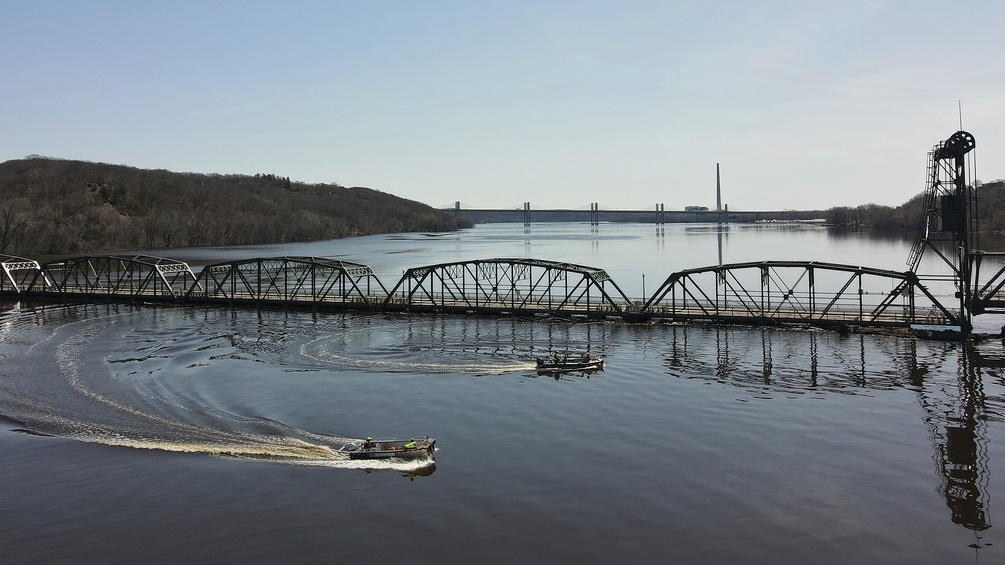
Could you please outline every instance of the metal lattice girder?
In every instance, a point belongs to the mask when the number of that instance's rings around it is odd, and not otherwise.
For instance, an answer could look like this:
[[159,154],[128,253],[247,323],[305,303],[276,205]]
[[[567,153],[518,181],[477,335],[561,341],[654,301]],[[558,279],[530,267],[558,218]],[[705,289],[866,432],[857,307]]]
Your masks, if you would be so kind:
[[[0,255],[0,269],[2,269],[3,275],[0,279],[0,291],[11,291],[18,294],[27,289],[31,283],[40,272],[41,268],[37,261],[9,255]],[[43,278],[41,282],[44,284],[48,281]]]
[[56,292],[63,294],[130,296],[134,298],[179,298],[187,292],[197,278],[186,263],[166,258],[142,255],[109,255],[105,256],[85,256],[44,263],[31,285],[31,291]]
[[206,266],[200,274],[196,286],[188,293],[189,298],[202,297],[212,299],[264,301],[269,300],[288,303],[316,303],[365,304],[376,306],[383,303],[388,294],[384,286],[368,266],[352,262],[313,257],[274,257],[249,259]]
[[600,312],[623,313],[630,301],[603,269],[561,262],[532,259],[495,258],[424,266],[407,270],[388,298],[389,304],[443,308],[506,310],[561,313]]
[[[1005,313],[1005,271],[1005,253],[999,252],[973,251],[972,255],[974,259],[974,294],[971,301],[971,306],[973,314],[990,313]],[[991,277],[982,278],[981,271],[986,259],[990,259],[993,263],[997,263],[998,268]]]
[[[713,319],[725,321],[763,321],[828,324],[838,322],[901,326],[920,323],[959,324],[958,313],[949,312],[921,283],[912,271],[901,272],[832,263],[788,261],[764,261],[721,265],[674,272],[645,304],[642,311],[652,316],[676,319]],[[927,299],[927,304],[918,305],[919,294]]]

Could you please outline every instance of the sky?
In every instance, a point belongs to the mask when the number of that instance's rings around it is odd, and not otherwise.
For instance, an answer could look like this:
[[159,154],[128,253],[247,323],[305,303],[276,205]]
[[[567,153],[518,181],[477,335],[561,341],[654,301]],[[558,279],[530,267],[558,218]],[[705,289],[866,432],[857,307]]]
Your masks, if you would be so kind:
[[716,163],[721,169],[722,201],[732,210],[819,209],[872,203],[896,206],[924,190],[928,151],[962,126],[975,136],[978,180],[1005,179],[1005,1],[597,1],[190,1],[0,1],[0,162],[33,154],[184,172],[235,174],[272,173],[296,181],[369,187],[437,207],[492,208],[589,208],[594,201],[603,209],[680,209],[691,204],[715,207]]

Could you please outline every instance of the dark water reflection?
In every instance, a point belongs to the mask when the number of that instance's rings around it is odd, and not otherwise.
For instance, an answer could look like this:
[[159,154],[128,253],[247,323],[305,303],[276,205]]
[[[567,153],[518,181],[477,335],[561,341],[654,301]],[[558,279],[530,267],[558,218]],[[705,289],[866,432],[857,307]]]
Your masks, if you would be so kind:
[[[9,419],[6,430],[27,429],[56,437],[0,433],[0,464],[8,478],[0,487],[9,510],[0,517],[0,546],[19,563],[69,562],[87,558],[115,562],[388,561],[407,553],[411,562],[947,563],[976,557],[994,562],[1001,546],[990,507],[1000,497],[1005,405],[1002,343],[963,344],[799,329],[578,323],[502,318],[306,314],[101,305],[12,311],[0,317],[0,414]],[[304,445],[334,447],[347,438],[417,432],[434,434],[441,447],[433,466],[369,468],[321,459],[305,466],[251,452],[288,454]],[[538,377],[530,360],[551,349],[588,350],[606,357],[609,365],[600,373]],[[358,547],[353,541],[370,537],[382,542]]]
[[[987,428],[989,422],[1002,423],[1005,419],[1005,399],[1000,395],[987,396],[983,382],[988,380],[1000,386],[1002,382],[1001,369],[1005,367],[1005,354],[1000,343],[956,344],[934,349],[924,348],[930,356],[919,359],[919,341],[912,339],[890,340],[886,343],[889,366],[876,371],[870,337],[864,335],[836,336],[811,330],[807,332],[760,330],[760,367],[756,366],[757,352],[746,331],[723,327],[704,329],[675,327],[670,330],[670,343],[665,365],[669,374],[685,378],[709,378],[713,374],[716,381],[744,387],[755,385],[763,387],[766,393],[802,391],[848,394],[871,394],[877,391],[906,388],[915,392],[930,430],[934,459],[942,482],[937,491],[945,497],[953,523],[978,532],[991,528],[987,490],[990,473]],[[772,348],[796,340],[808,346],[801,355],[786,354],[780,371],[775,369]],[[956,380],[926,379],[948,366],[956,366]],[[836,353],[854,353],[835,364],[831,362]],[[694,368],[704,364],[709,366],[695,374]],[[825,341],[825,354],[820,351],[820,341]],[[792,352],[792,347],[782,347],[783,351]],[[833,348],[836,340],[841,348]]]

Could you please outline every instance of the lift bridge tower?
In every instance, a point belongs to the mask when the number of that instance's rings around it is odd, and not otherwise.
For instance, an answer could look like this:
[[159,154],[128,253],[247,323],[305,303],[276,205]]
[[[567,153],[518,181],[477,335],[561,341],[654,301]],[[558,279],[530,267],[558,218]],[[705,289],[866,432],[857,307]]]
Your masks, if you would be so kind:
[[929,250],[936,254],[951,270],[959,303],[962,333],[969,334],[972,328],[972,316],[987,310],[977,299],[976,287],[980,261],[978,222],[977,193],[973,178],[975,166],[974,154],[975,142],[973,135],[961,129],[929,151],[926,189],[923,196],[923,216],[919,232],[907,262],[913,272],[917,272],[924,253]]

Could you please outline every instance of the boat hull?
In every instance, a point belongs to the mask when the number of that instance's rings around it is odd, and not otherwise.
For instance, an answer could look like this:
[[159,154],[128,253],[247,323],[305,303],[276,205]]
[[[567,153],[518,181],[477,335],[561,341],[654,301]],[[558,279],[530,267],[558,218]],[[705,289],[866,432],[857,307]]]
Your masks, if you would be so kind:
[[380,441],[374,442],[374,447],[368,449],[363,447],[350,446],[347,452],[350,459],[359,460],[394,459],[407,459],[432,458],[435,448],[435,440],[430,438],[416,443],[416,447],[412,448],[405,447],[407,442],[403,441]]
[[589,357],[587,358],[555,361],[550,359],[537,359],[537,371],[540,373],[582,372],[587,372],[600,371],[604,369],[604,360],[596,357]]

